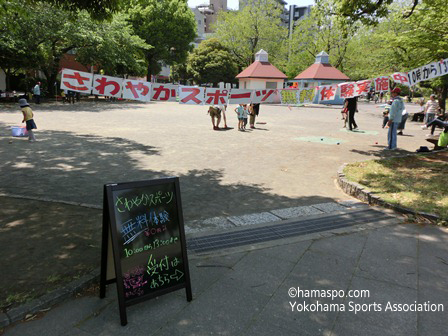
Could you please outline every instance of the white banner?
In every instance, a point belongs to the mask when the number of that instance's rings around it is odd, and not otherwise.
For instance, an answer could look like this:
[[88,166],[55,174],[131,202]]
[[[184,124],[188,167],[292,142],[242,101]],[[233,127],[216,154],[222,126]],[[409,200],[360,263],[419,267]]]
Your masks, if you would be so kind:
[[152,83],[151,86],[152,87],[151,100],[158,101],[176,101],[177,99],[178,85],[166,84],[156,83]]
[[358,86],[356,82],[349,82],[345,83],[342,83],[338,84],[338,85],[340,89],[340,97],[344,99],[348,98],[352,98],[358,96],[357,92],[358,88]]
[[251,99],[252,103],[272,103],[276,97],[277,90],[275,89],[265,89],[261,90],[253,90]]
[[205,103],[203,104],[210,105],[228,105],[228,100],[229,90],[224,88],[206,88],[205,93]]
[[92,88],[92,84],[93,74],[69,69],[63,69],[61,76],[61,84],[60,88],[64,90],[69,90],[73,91],[86,93],[90,94]]
[[95,95],[101,95],[110,96],[118,98],[121,98],[122,94],[122,85],[123,79],[119,78],[102,75],[94,75],[93,84],[93,88],[92,93]]
[[251,102],[252,90],[248,89],[231,89],[229,96],[229,103],[232,104],[250,104]]
[[295,105],[299,104],[299,89],[282,89],[284,90],[280,90],[280,92],[281,104],[288,105]]
[[404,73],[399,72],[392,74],[392,78],[395,83],[399,83],[403,85],[410,86],[409,77],[408,78],[408,73]]
[[203,105],[204,103],[204,97],[205,89],[204,87],[182,86],[183,85],[179,86],[179,103],[182,104]]
[[336,85],[325,85],[323,86],[319,86],[319,101],[325,101],[334,100],[336,97],[336,93],[338,86]]
[[317,93],[318,89],[314,87],[309,87],[311,88],[303,88],[299,90],[298,96],[298,100],[300,104],[309,103],[313,103],[314,100]]
[[123,99],[129,99],[142,101],[146,101],[146,102],[151,100],[151,83],[145,81],[131,80],[124,80],[122,89],[123,91]]
[[375,78],[374,81],[375,88],[375,92],[388,92],[390,89],[389,81],[389,77],[387,76],[380,76],[382,77]]

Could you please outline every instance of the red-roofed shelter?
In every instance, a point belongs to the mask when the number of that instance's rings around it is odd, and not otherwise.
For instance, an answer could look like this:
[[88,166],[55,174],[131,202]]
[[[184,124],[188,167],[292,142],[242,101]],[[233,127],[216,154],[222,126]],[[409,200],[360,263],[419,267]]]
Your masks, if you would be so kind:
[[316,56],[315,63],[295,77],[293,82],[299,82],[301,87],[310,87],[322,85],[329,85],[337,83],[342,83],[350,80],[350,78],[344,74],[339,70],[331,65],[329,61],[329,55],[323,51]]
[[268,53],[262,49],[255,56],[256,60],[248,67],[235,77],[239,79],[239,88],[244,89],[283,89],[283,84],[287,76],[268,61]]

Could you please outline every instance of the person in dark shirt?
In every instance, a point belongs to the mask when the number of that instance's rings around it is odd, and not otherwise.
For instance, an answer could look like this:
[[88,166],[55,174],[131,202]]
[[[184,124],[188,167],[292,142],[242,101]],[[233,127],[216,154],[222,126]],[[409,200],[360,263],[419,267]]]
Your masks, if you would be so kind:
[[344,108],[347,108],[348,112],[348,119],[349,129],[350,131],[358,129],[358,127],[356,123],[354,117],[356,111],[357,113],[357,97],[352,97],[354,98],[346,98],[345,101]]

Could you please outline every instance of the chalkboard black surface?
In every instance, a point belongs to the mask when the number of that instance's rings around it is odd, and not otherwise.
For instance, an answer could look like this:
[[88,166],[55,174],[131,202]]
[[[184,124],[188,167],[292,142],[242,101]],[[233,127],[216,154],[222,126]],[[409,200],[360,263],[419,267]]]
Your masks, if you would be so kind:
[[[177,289],[186,288],[187,301],[191,301],[191,287],[189,275],[179,184],[178,178],[166,178],[164,179],[104,185],[103,234],[102,263],[101,274],[100,297],[104,297],[106,284],[116,281],[120,308],[120,314],[122,325],[127,323],[125,307],[135,303],[167,293]],[[114,271],[111,271],[111,257],[108,252],[109,238],[112,244]],[[115,277],[111,276],[115,272]]]

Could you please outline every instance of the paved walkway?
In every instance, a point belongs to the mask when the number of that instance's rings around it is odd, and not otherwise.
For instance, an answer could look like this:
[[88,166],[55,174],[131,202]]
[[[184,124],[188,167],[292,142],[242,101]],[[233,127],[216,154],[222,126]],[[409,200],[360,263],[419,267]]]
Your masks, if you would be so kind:
[[[198,256],[190,255],[190,268],[193,290],[193,302],[187,303],[183,290],[127,308],[129,324],[125,327],[120,326],[115,286],[110,286],[105,300],[92,295],[72,299],[46,313],[37,320],[21,323],[6,331],[5,335],[106,335],[350,335],[422,335],[445,336],[448,304],[448,290],[446,286],[448,275],[448,230],[432,226],[420,226],[391,219],[384,221],[373,228],[366,225],[325,234],[314,235],[250,246]],[[361,297],[309,297],[309,290],[334,290]],[[416,311],[415,301],[432,309],[437,311]],[[394,311],[398,304],[413,311]]]

